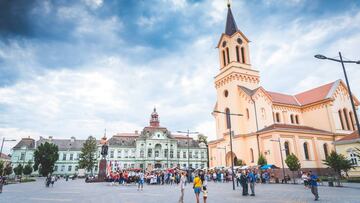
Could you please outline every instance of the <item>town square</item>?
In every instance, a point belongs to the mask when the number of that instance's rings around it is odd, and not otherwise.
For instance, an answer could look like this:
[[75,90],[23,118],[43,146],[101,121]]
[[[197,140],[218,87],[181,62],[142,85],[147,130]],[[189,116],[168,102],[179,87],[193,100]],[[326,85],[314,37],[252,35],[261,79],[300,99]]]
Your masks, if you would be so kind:
[[62,1],[40,0],[0,0],[0,202],[176,202],[180,203],[233,202],[360,202],[360,148],[359,99],[360,57],[358,51],[360,40],[360,1],[350,0],[346,3],[341,1],[277,0],[163,0],[145,1],[101,0]]

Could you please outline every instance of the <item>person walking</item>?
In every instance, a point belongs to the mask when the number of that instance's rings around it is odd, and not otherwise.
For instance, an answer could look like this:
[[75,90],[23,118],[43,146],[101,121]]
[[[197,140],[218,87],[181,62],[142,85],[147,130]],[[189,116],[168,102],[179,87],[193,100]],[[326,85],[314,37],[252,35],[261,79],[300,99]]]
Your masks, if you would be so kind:
[[194,191],[196,198],[196,203],[199,203],[200,202],[199,199],[200,194],[202,186],[202,183],[200,177],[199,178],[198,174],[196,174],[194,179],[193,181],[193,185]]
[[318,182],[318,176],[312,173],[312,171],[309,171],[309,184],[311,188],[311,191],[315,198],[315,202],[316,201],[319,199],[318,190],[317,180]]
[[143,191],[144,181],[144,174],[141,170],[138,175],[138,192],[139,190]]
[[181,173],[180,182],[180,187],[181,195],[179,199],[178,203],[184,203],[184,193],[186,182],[186,177],[185,172],[183,172]]
[[248,176],[250,187],[251,191],[251,195],[249,196],[255,196],[255,186],[256,178],[255,174],[253,170],[251,170]]
[[54,186],[55,180],[55,176],[51,176],[51,182],[52,188]]
[[247,175],[245,171],[244,170],[240,176],[240,183],[242,187],[242,194],[243,196],[247,196],[248,194],[248,179]]

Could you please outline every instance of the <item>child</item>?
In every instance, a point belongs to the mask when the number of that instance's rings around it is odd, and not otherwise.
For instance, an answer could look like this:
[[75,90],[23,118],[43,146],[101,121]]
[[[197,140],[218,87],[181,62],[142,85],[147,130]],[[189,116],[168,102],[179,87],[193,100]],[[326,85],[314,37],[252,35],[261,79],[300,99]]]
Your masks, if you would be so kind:
[[203,186],[202,188],[203,196],[203,202],[206,203],[208,191],[207,190],[207,186]]

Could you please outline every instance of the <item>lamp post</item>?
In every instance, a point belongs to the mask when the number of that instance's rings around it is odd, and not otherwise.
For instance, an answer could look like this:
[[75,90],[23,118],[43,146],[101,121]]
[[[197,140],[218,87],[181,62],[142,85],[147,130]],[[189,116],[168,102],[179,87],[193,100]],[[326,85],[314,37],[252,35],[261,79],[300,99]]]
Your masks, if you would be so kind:
[[225,114],[226,116],[227,123],[229,130],[230,144],[231,160],[231,166],[232,176],[233,190],[235,190],[235,186],[234,173],[234,163],[233,152],[232,137],[232,133],[233,135],[231,128],[231,121],[230,116],[243,116],[242,114],[238,114],[230,113],[230,111],[223,112],[215,110],[213,113],[218,113]]
[[339,54],[340,60],[338,59],[330,58],[319,54],[314,56],[315,58],[324,60],[325,59],[341,63],[345,79],[348,91],[349,91],[349,95],[351,102],[352,107],[354,114],[356,123],[359,136],[360,136],[360,126],[356,110],[355,105],[353,100],[353,96],[351,91],[345,67],[344,63],[351,63],[360,64],[360,60],[356,61],[347,60],[343,60],[341,53],[340,51]]
[[[218,147],[217,149],[223,149],[224,151],[224,158],[225,156],[224,160],[225,164],[224,166],[226,166],[226,146],[222,147]],[[221,165],[222,163],[222,157],[221,159]]]
[[189,165],[189,152],[190,144],[189,146],[190,139],[189,135],[192,134],[199,134],[199,132],[190,132],[189,129],[186,131],[176,131],[179,133],[186,133],[187,135],[187,163],[188,179],[190,183]]
[[283,176],[285,183],[287,183],[287,181],[285,177],[285,170],[283,160],[282,151],[284,150],[282,150],[280,138],[276,139],[278,140],[269,140],[271,141],[280,143],[279,144],[280,152],[281,162],[282,166]]
[[[14,139],[8,139],[8,140],[4,137],[2,141],[0,152],[0,157],[1,159],[3,148],[4,142],[6,142],[17,141]],[[1,175],[3,176],[5,170],[4,169],[3,172]],[[3,168],[5,169],[5,167]]]

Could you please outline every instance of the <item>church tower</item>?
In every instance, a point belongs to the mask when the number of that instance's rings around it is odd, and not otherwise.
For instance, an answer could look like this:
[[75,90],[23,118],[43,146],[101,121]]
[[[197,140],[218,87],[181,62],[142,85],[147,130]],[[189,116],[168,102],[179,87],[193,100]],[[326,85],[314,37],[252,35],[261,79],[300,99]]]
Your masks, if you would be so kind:
[[[250,61],[249,40],[238,28],[231,9],[230,4],[228,4],[228,8],[225,31],[221,36],[217,46],[218,50],[220,63],[219,74],[215,76],[215,87],[217,91],[217,102],[215,108],[216,111],[235,113],[244,113],[240,106],[243,106],[242,101],[239,96],[239,89],[244,87],[251,90],[258,88],[260,80],[259,71],[253,69]],[[214,116],[216,120],[218,138],[221,138],[228,133],[229,126],[223,114],[215,113]],[[231,124],[241,123],[242,118],[233,116],[231,119]],[[245,133],[238,129],[234,128],[235,134]]]

